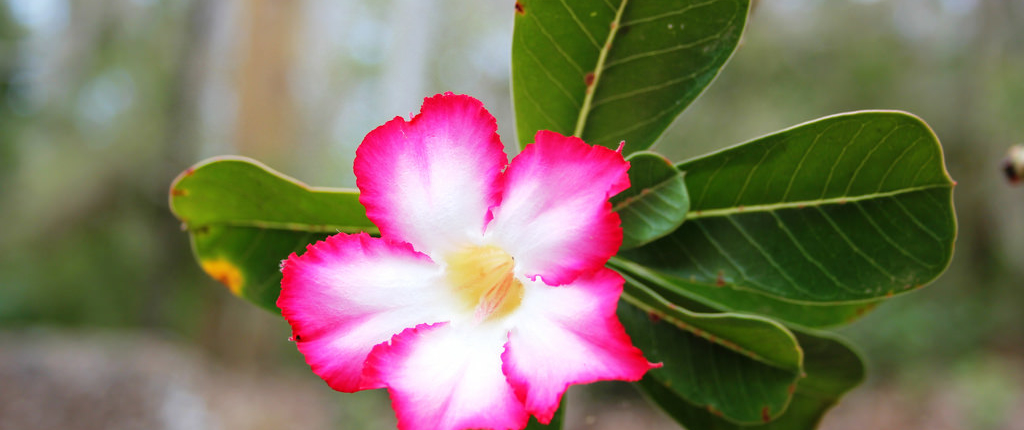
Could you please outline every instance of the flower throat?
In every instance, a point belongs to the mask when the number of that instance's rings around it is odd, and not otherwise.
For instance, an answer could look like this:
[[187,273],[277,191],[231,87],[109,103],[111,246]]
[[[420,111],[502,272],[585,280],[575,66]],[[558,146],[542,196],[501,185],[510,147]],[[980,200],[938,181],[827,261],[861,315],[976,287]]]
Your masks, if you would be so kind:
[[474,311],[474,316],[478,322],[493,318],[505,317],[520,306],[523,294],[523,285],[514,275],[514,259],[500,248],[492,246],[467,246],[447,256],[446,260],[448,264],[447,276],[451,286],[466,306]]

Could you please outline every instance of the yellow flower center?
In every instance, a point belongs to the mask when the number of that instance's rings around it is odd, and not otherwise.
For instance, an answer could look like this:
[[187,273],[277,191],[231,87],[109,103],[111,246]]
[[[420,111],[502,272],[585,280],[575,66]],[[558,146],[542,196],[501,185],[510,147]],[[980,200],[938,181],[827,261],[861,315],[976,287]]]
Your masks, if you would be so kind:
[[473,310],[477,320],[482,321],[490,318],[507,316],[521,304],[523,293],[523,284],[514,277],[514,261],[511,256],[499,248],[492,246],[468,246],[448,255],[446,259],[448,264],[447,271],[448,280],[456,293],[469,309]]

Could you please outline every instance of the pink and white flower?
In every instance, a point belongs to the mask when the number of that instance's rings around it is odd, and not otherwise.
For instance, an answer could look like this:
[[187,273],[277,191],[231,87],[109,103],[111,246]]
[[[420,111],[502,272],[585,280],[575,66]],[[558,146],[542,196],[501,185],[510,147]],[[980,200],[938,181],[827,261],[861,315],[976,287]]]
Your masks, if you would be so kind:
[[494,119],[476,98],[447,93],[425,99],[420,113],[407,122],[398,116],[368,134],[357,151],[355,174],[367,215],[380,228],[380,239],[363,234],[338,234],[310,246],[302,256],[292,254],[283,264],[282,291],[277,303],[293,329],[293,338],[314,372],[336,390],[347,392],[377,388],[388,388],[401,429],[520,429],[532,414],[542,423],[550,422],[568,385],[605,380],[637,380],[653,366],[631,342],[614,313],[624,280],[604,265],[622,243],[620,221],[607,199],[628,187],[628,164],[618,152],[544,130],[509,164]]

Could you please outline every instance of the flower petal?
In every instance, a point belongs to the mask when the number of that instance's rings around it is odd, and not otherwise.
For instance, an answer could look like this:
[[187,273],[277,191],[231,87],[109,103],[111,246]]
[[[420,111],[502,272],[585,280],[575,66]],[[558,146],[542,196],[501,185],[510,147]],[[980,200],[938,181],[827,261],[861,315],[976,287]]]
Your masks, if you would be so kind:
[[483,233],[488,209],[500,200],[500,172],[508,162],[497,132],[496,121],[477,99],[467,96],[448,93],[425,99],[420,113],[407,122],[398,117],[370,132],[357,150],[354,168],[360,193],[360,202],[367,208],[367,215],[380,229],[383,237],[409,242],[418,250],[438,259],[455,247],[465,245],[467,237],[479,238]]
[[536,416],[541,423],[548,423],[558,408],[560,399],[569,384],[588,383],[603,380],[638,381],[648,369],[661,365],[652,365],[632,343],[615,314],[618,299],[622,291],[623,279],[611,269],[602,268],[598,271],[581,277],[571,284],[552,288],[536,281],[528,286],[517,319],[517,326],[510,331],[508,344],[502,356],[503,370],[518,396],[524,403],[528,412]]
[[374,348],[367,363],[366,376],[386,382],[398,420],[399,430],[521,429],[527,424],[528,416],[502,372],[500,355],[508,333],[496,325],[486,326],[457,325],[443,323],[430,326],[423,325],[406,331],[394,337],[389,344],[382,344]]
[[306,253],[300,256],[293,253],[283,264],[282,290],[277,303],[293,329],[293,338],[314,372],[336,390],[350,392],[377,387],[361,378],[366,357],[374,346],[386,341],[404,329],[421,324],[448,320],[454,313],[455,305],[438,285],[443,280],[441,269],[425,255],[414,251],[409,244],[391,242],[361,233],[355,235],[337,234],[307,247]]
[[548,285],[558,285],[570,282],[582,273],[592,271],[602,266],[621,246],[622,234],[619,217],[612,210],[607,198],[629,187],[627,172],[629,165],[618,152],[599,146],[591,146],[574,137],[566,137],[554,132],[542,131],[537,133],[535,141],[513,160],[504,174],[504,189],[500,205],[493,209],[494,217],[486,232],[499,246],[515,258],[524,275],[532,279],[540,275]]

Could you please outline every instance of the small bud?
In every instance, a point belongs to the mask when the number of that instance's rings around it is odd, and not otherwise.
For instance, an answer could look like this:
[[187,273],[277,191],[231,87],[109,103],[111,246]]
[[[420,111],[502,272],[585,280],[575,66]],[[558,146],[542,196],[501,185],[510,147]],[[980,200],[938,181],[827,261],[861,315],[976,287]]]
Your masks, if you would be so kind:
[[1015,185],[1020,182],[1024,173],[1024,145],[1019,144],[1011,147],[1008,151],[1007,155],[1004,159],[1002,164],[1004,173],[1011,184]]

